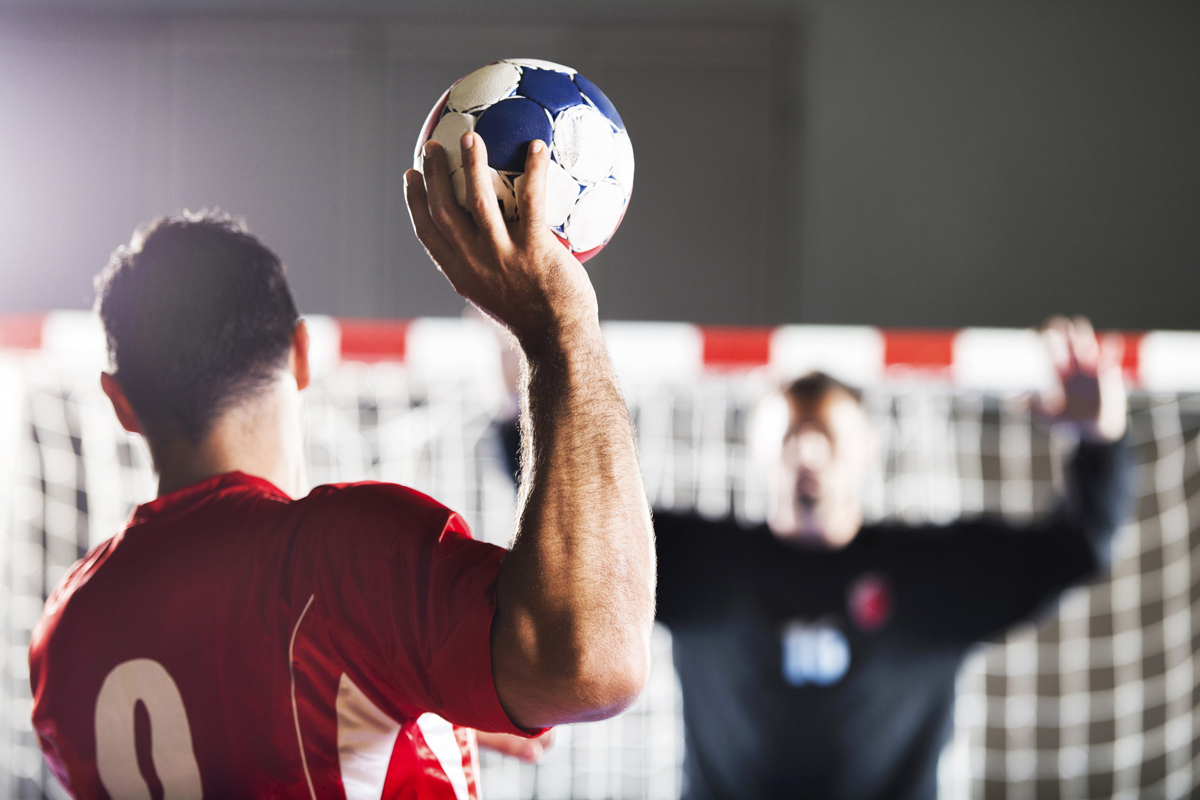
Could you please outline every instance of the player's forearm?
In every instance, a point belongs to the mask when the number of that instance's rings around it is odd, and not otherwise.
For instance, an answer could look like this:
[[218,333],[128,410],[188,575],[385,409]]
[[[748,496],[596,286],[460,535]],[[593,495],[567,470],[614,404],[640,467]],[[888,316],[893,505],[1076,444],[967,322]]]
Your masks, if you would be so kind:
[[493,631],[493,665],[502,702],[516,723],[531,727],[610,716],[630,704],[643,686],[649,663],[649,635],[653,620],[654,564],[651,525],[627,409],[619,393],[598,325],[592,322],[528,347],[522,484],[517,537],[499,576],[497,616]]

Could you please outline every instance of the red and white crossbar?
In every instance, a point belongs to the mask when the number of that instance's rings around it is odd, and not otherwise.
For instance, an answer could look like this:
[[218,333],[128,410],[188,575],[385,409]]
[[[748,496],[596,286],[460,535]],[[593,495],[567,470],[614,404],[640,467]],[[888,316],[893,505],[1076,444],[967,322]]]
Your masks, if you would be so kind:
[[[760,370],[782,380],[818,368],[859,386],[912,378],[946,381],[962,388],[1001,391],[1019,391],[1043,388],[1053,383],[1053,374],[1038,333],[1031,329],[967,328],[955,330],[886,329],[862,326],[789,325],[773,327],[731,327],[655,322],[606,322],[603,327],[614,363],[623,380],[684,381],[712,373]],[[313,343],[313,358],[319,372],[341,362],[402,362],[418,371],[453,376],[491,368],[499,357],[498,339],[484,322],[454,318],[421,318],[409,320],[344,319],[316,315],[307,317]],[[95,316],[85,311],[61,311],[41,314],[0,314],[0,350],[23,352],[37,351],[70,364],[103,365],[104,340]],[[1124,370],[1131,385],[1151,392],[1200,392],[1200,332],[1150,331],[1125,333]]]

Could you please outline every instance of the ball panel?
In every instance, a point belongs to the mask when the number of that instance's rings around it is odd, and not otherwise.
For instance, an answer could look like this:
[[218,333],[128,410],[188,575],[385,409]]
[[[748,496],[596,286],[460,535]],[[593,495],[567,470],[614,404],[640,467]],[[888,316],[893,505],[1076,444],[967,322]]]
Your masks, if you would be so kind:
[[575,70],[569,67],[553,62],[536,59],[529,59],[517,58],[515,59],[503,59],[500,63],[510,64],[522,67],[555,71],[572,75],[577,74]]
[[461,138],[465,133],[474,129],[475,119],[472,115],[450,112],[443,115],[429,138],[441,143],[445,149],[451,173],[462,165]]
[[[549,227],[558,228],[566,222],[579,196],[580,185],[566,173],[560,165],[551,160],[547,170],[545,192],[545,221]],[[517,193],[522,191],[526,177],[522,174],[516,178],[514,185]]]
[[476,121],[475,130],[484,141],[488,154],[488,164],[494,169],[513,172],[523,172],[528,144],[536,138],[548,143],[553,135],[553,128],[545,110],[539,104],[524,98],[510,98],[496,103],[485,110]]
[[[508,220],[515,220],[517,216],[517,205],[513,186],[509,178],[499,173],[495,169],[490,169],[492,183],[502,215]],[[451,173],[451,182],[455,197],[460,206],[468,209],[466,179],[465,170],[462,166]]]
[[606,178],[611,174],[616,154],[614,134],[606,118],[588,105],[578,105],[565,110],[555,120],[552,146],[555,157],[571,176],[580,182],[594,183]]
[[602,250],[606,246],[602,244],[587,251],[577,252],[572,251],[568,241],[556,232],[555,237],[571,254],[579,263],[583,264]]
[[517,93],[540,104],[554,115],[568,107],[580,104],[584,102],[581,94],[569,75],[552,70],[528,68],[524,70]]
[[564,232],[572,250],[576,252],[586,251],[606,243],[615,230],[623,215],[626,200],[624,190],[613,181],[605,181],[585,190],[577,201],[564,227]]
[[620,130],[624,130],[625,126],[615,107],[602,91],[583,76],[576,72],[574,80],[581,92],[595,105],[598,110]]
[[571,254],[582,264],[586,262],[601,251],[606,246],[602,244],[589,250],[581,252],[575,252]]
[[512,95],[519,83],[521,75],[521,69],[511,64],[498,63],[486,66],[469,74],[451,88],[446,107],[451,111],[469,112],[481,109]]
[[631,195],[634,181],[635,162],[631,141],[626,131],[619,131],[614,135],[615,149],[615,157],[612,172],[612,176],[625,192],[627,198]]
[[419,171],[423,171],[423,147],[435,128],[445,107],[449,95],[452,88],[443,93],[430,112],[423,125],[414,150],[414,168]]
[[491,172],[493,185],[502,214],[507,221],[515,221],[518,217],[518,210],[514,185],[510,177],[502,174],[493,169]]

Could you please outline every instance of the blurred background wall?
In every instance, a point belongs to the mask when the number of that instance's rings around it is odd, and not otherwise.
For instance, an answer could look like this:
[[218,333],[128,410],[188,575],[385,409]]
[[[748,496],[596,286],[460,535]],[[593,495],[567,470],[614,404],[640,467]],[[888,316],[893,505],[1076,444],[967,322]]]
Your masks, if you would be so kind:
[[608,92],[628,123],[639,161],[630,215],[606,252],[589,264],[606,318],[687,320],[728,324],[863,323],[893,326],[1030,325],[1054,311],[1087,312],[1101,327],[1200,329],[1200,5],[1171,2],[753,2],[722,0],[690,4],[664,2],[423,0],[404,3],[375,0],[110,0],[109,4],[0,0],[0,311],[87,307],[91,277],[137,222],[183,207],[219,206],[244,217],[287,261],[302,309],[347,316],[456,315],[462,305],[429,265],[411,233],[400,189],[420,121],[443,89],[467,71],[501,56],[537,56],[574,65]]

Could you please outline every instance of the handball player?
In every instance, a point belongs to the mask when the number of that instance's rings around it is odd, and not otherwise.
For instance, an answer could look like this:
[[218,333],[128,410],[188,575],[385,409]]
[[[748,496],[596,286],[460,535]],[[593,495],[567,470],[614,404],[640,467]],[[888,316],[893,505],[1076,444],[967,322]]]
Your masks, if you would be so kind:
[[1065,588],[1090,576],[1107,562],[1111,537],[1130,507],[1130,456],[1123,442],[1127,406],[1117,349],[1099,342],[1086,320],[1051,319],[1043,333],[1062,384],[1041,409],[1048,421],[1073,426],[1080,440],[1067,474],[1067,493],[1054,515],[1025,527],[978,519],[944,526],[863,525],[863,482],[877,455],[876,438],[855,391],[821,372],[802,377],[762,403],[756,413],[754,442],[768,479],[767,524],[745,531],[733,520],[710,521],[695,515],[655,514],[659,580],[657,618],[669,627],[684,701],[686,796],[694,800],[780,798],[933,800],[938,759],[951,729],[956,674],[969,647],[1050,606]]
[[123,426],[146,437],[159,478],[158,498],[137,508],[127,526],[75,565],[48,600],[30,648],[34,725],[47,761],[68,792],[78,798],[478,798],[473,730],[533,738],[554,724],[610,717],[634,701],[648,673],[655,572],[651,525],[629,420],[601,336],[595,295],[586,273],[541,221],[549,150],[539,141],[529,147],[518,222],[509,227],[499,215],[480,138],[468,133],[463,142],[471,214],[455,202],[443,149],[427,144],[425,174],[407,173],[407,197],[415,232],[455,289],[507,328],[523,354],[524,463],[516,534],[510,551],[474,541],[460,516],[416,491],[383,482],[321,486],[305,494],[300,393],[309,381],[308,338],[276,255],[228,216],[187,213],[157,220],[118,250],[97,280],[97,308],[106,333],[111,369],[101,381]]

